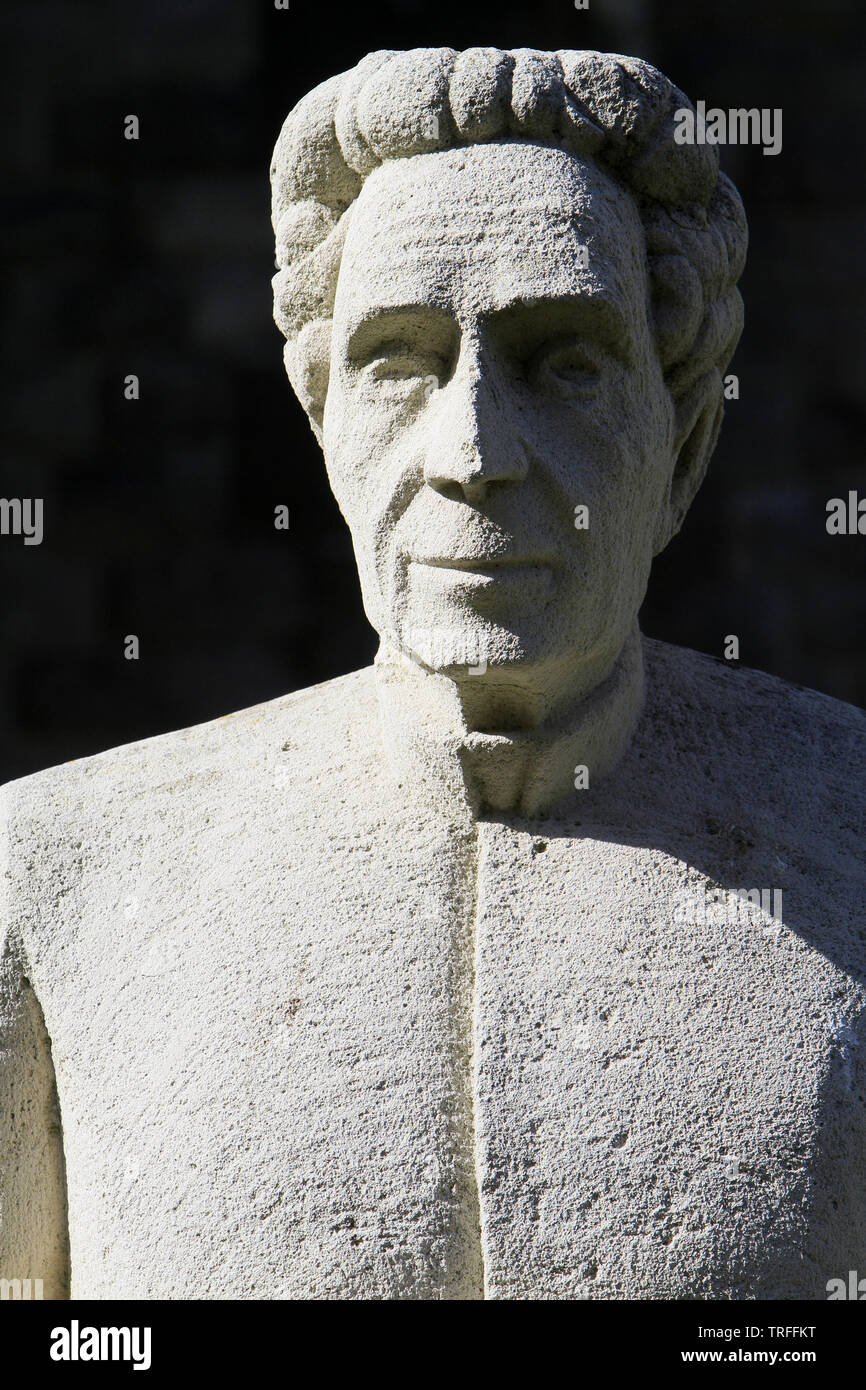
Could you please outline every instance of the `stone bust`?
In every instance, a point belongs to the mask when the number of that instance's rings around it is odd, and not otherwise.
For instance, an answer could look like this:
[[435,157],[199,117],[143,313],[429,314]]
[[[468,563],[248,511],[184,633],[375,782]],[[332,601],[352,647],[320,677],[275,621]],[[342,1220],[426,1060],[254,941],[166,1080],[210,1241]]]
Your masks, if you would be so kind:
[[5,787],[0,1042],[0,1276],[41,1278],[51,1298],[824,1299],[828,1281],[866,1265],[864,713],[818,693],[641,637],[637,621],[653,558],[677,531],[703,476],[722,421],[722,377],[741,330],[745,216],[712,146],[675,143],[673,114],[690,103],[659,71],[637,59],[587,52],[424,49],[375,53],[310,93],[287,118],[274,155],[275,301],[290,382],[308,414],[354,542],[366,613],[382,640],[375,666],[216,721],[48,770]]

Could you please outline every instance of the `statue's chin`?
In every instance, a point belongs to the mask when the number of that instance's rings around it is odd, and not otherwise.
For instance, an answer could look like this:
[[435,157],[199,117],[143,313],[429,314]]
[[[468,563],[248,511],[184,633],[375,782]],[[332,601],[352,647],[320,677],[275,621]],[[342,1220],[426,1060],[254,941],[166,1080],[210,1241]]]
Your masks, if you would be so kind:
[[588,604],[579,611],[560,602],[513,606],[511,613],[479,614],[464,603],[425,602],[416,594],[415,601],[403,602],[386,613],[384,621],[374,623],[384,642],[380,659],[403,661],[423,670],[460,682],[486,677],[486,683],[545,688],[551,682],[560,683],[566,668],[593,661],[594,654],[611,649],[609,624]]
[[405,662],[419,671],[441,676],[462,685],[467,682],[480,687],[509,686],[516,691],[523,687],[544,688],[548,683],[548,675],[579,658],[572,634],[564,634],[560,641],[552,640],[552,634],[537,631],[516,632],[498,627],[477,626],[460,628],[431,624],[425,628],[403,626],[397,635],[385,638],[380,659]]
[[400,623],[395,644],[400,652],[426,669],[455,679],[492,669],[514,668],[524,665],[530,654],[520,634],[495,624],[439,622],[432,619],[424,623]]

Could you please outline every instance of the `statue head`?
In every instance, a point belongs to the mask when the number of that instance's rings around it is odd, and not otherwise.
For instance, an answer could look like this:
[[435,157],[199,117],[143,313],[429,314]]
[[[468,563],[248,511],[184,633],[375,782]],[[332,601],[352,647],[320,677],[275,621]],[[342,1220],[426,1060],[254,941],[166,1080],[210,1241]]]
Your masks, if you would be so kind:
[[273,219],[276,237],[275,317],[286,338],[286,370],[324,452],[331,485],[353,537],[367,617],[383,638],[427,667],[457,678],[470,667],[512,689],[529,672],[555,686],[559,670],[588,690],[605,676],[635,626],[653,558],[677,531],[706,470],[723,413],[723,373],[742,329],[742,303],[735,285],[745,257],[746,225],[738,193],[719,168],[716,147],[676,143],[673,114],[690,103],[659,71],[637,59],[584,51],[420,50],[376,53],[312,91],[286,119],[272,161]]

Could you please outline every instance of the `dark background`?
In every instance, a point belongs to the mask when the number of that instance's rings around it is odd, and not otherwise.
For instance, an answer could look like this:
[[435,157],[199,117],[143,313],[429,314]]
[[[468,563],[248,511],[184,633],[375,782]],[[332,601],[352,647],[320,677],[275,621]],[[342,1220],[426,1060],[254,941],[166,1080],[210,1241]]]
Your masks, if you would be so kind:
[[[327,488],[318,448],[282,373],[281,338],[271,320],[272,239],[267,178],[272,147],[285,114],[310,87],[376,48],[425,44],[600,48],[645,56],[707,105],[784,108],[783,150],[774,158],[753,147],[722,150],[723,165],[740,187],[751,226],[751,250],[743,282],[747,329],[731,369],[741,378],[708,478],[682,534],[656,563],[642,626],[653,636],[721,655],[726,633],[739,635],[743,662],[865,706],[863,538],[826,535],[826,500],[866,486],[863,466],[866,267],[863,126],[866,102],[862,0],[814,0],[810,3],[593,0],[585,13],[566,0],[482,4],[411,0],[341,6],[297,0],[279,12],[270,0],[110,0],[19,2],[2,6],[2,276],[3,438],[0,497],[44,497],[45,538],[41,547],[0,536],[0,779],[211,718],[369,663],[376,643],[362,612],[348,534]],[[125,374],[140,376],[140,401],[123,399]],[[124,116],[140,116],[140,141],[123,139]],[[123,638],[140,636],[140,661],[124,660]],[[289,532],[272,527],[279,502],[291,508]]]

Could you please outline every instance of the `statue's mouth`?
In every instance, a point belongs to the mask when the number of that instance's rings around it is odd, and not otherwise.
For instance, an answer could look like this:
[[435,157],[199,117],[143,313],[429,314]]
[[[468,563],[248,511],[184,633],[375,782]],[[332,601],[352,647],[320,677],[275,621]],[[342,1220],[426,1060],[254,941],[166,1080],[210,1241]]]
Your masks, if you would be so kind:
[[526,571],[550,566],[548,557],[533,557],[505,556],[492,556],[464,557],[412,557],[412,563],[424,565],[434,568],[449,569],[474,574],[497,576],[505,572]]
[[554,566],[548,557],[507,555],[483,556],[441,556],[411,559],[409,568],[410,576],[414,570],[422,592],[482,601],[481,599],[536,602],[550,591],[554,581]]

